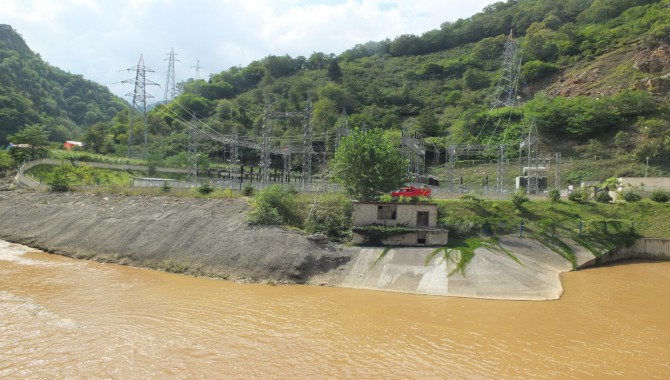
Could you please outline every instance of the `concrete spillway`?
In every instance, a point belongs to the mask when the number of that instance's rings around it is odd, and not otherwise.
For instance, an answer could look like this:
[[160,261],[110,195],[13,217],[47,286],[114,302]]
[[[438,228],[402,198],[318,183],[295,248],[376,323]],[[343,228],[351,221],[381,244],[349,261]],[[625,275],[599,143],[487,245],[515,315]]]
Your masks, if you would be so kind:
[[[563,291],[559,277],[560,273],[573,270],[571,263],[552,250],[534,240],[514,237],[504,237],[500,239],[500,245],[512,255],[500,250],[478,248],[473,258],[466,266],[463,275],[459,272],[452,273],[457,267],[455,260],[450,260],[440,253],[429,259],[433,248],[393,248],[382,256],[384,248],[363,248],[353,259],[341,281],[336,285],[346,287],[476,298],[528,300],[547,300],[558,299]],[[577,256],[577,264],[581,265],[592,260],[594,256],[583,248],[572,242],[566,242],[571,245]]]

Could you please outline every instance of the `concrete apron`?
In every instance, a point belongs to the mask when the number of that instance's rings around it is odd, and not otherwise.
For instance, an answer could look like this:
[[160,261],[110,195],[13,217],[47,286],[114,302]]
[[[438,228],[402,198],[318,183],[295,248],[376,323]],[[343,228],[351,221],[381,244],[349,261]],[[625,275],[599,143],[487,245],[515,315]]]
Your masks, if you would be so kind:
[[[479,248],[470,263],[466,266],[464,274],[458,273],[449,274],[456,269],[457,256],[451,254],[456,260],[446,260],[441,251],[426,264],[426,259],[435,248],[393,248],[380,258],[384,248],[362,248],[354,258],[345,276],[337,286],[435,295],[506,300],[552,300],[560,298],[563,291],[559,276],[563,272],[572,271],[572,264],[558,254],[535,240],[515,237],[502,237],[499,242],[505,249],[512,253],[516,260],[504,252]],[[595,258],[592,254],[572,241],[566,241],[576,253],[578,267]]]

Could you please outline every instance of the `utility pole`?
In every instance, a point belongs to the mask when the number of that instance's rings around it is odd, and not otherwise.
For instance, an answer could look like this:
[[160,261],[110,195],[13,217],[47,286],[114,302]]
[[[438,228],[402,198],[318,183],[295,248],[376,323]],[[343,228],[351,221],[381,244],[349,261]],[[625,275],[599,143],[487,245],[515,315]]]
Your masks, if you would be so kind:
[[176,85],[175,80],[175,71],[174,64],[176,60],[175,57],[174,49],[171,49],[170,53],[168,53],[168,58],[165,60],[168,60],[168,69],[165,88],[165,94],[164,98],[166,104],[167,103],[176,97],[177,93]]
[[[133,157],[133,147],[137,141],[143,146],[141,157],[147,159],[148,155],[147,146],[148,127],[147,126],[147,98],[154,98],[146,92],[146,86],[151,85],[159,85],[151,81],[146,78],[146,72],[155,72],[144,65],[143,55],[141,55],[137,65],[126,70],[130,73],[135,72],[135,78],[125,80],[121,83],[134,84],[134,91],[125,95],[133,98],[129,125],[127,157]],[[134,136],[137,113],[142,117],[142,131]]]
[[195,66],[191,66],[191,68],[195,68],[195,80],[199,80],[200,78],[200,69],[202,68],[200,65],[199,60],[197,60],[197,62]]

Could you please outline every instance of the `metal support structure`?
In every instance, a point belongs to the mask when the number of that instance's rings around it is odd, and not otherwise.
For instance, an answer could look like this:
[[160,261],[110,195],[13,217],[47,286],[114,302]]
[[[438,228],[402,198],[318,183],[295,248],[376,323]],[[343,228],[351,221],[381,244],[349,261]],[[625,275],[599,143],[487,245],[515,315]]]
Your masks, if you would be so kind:
[[175,70],[174,65],[175,61],[179,61],[175,57],[174,49],[171,49],[170,53],[168,53],[168,68],[165,89],[164,101],[167,103],[176,97],[177,93],[175,77]]
[[200,62],[198,59],[197,62],[195,66],[192,66],[190,67],[195,69],[195,80],[199,80],[200,78],[200,71],[203,67],[200,66]]
[[508,167],[507,158],[507,148],[505,144],[500,144],[498,152],[497,171],[497,188],[498,192],[502,194],[507,192],[507,165]]
[[522,53],[518,42],[514,37],[513,31],[510,31],[509,37],[505,44],[502,59],[502,74],[497,83],[494,97],[491,106],[492,108],[509,107],[517,105],[518,101],[518,90],[522,81],[521,74]]
[[407,175],[416,182],[421,182],[421,178],[425,172],[425,161],[426,149],[422,139],[420,139],[418,134],[416,131],[413,136],[404,130],[402,133],[402,150],[403,156],[408,160]]
[[287,150],[285,154],[282,155],[283,161],[283,180],[287,182],[290,182],[291,172],[291,162],[292,158],[290,150]]
[[198,177],[197,174],[198,163],[197,154],[197,142],[198,132],[195,126],[196,117],[193,113],[192,119],[188,133],[188,138],[187,173],[187,177],[189,182],[196,182]]
[[447,154],[446,163],[446,173],[445,178],[446,182],[446,186],[449,192],[452,193],[456,190],[455,173],[456,163],[458,159],[457,153],[457,149],[456,145],[451,145],[446,148],[446,156]]
[[556,152],[558,153],[555,153],[555,162],[556,166],[555,175],[555,189],[558,189],[557,190],[561,188],[561,162],[562,158],[560,152]]
[[338,123],[337,134],[335,144],[335,150],[336,152],[339,147],[339,145],[342,138],[349,135],[350,131],[348,125],[348,118],[345,107],[344,107],[341,115],[339,125]]
[[304,190],[308,183],[312,183],[312,153],[314,153],[312,144],[313,142],[313,126],[311,118],[312,108],[311,96],[308,96],[306,109],[303,114],[303,126],[302,130],[303,134],[303,151],[302,174],[302,184]]
[[[158,84],[147,79],[146,74],[154,71],[144,65],[143,55],[141,55],[137,65],[126,70],[130,73],[135,72],[135,77],[121,82],[127,84],[134,84],[134,91],[125,96],[133,96],[132,107],[130,116],[128,146],[126,154],[127,157],[134,157],[133,150],[135,144],[138,143],[143,146],[141,156],[145,160],[148,156],[148,146],[147,141],[148,137],[147,116],[147,99],[154,97],[146,92],[146,86]],[[136,125],[138,114],[142,119],[141,130],[139,134],[134,131]]]
[[270,156],[270,134],[271,130],[270,121],[269,102],[267,99],[263,116],[261,133],[262,137],[260,165],[260,182],[262,188],[269,185],[270,173],[269,174],[271,161]]

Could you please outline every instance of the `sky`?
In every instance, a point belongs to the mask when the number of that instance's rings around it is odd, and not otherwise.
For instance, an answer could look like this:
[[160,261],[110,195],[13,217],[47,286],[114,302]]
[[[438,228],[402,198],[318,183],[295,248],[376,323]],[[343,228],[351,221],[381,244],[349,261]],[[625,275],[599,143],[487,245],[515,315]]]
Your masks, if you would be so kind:
[[169,51],[175,50],[175,76],[177,82],[196,77],[196,67],[200,67],[198,76],[203,79],[234,66],[243,66],[270,55],[310,56],[314,52],[339,54],[357,44],[394,38],[404,34],[420,34],[440,27],[442,23],[470,17],[496,0],[191,0],[0,0],[0,24],[9,24],[22,35],[31,49],[52,65],[106,86],[114,93],[127,99],[125,95],[133,91],[132,84],[120,83],[135,76],[126,69],[137,66],[141,55],[146,67],[154,71],[146,74],[148,79],[161,85],[147,87],[147,92],[159,100],[163,98],[167,76]]

